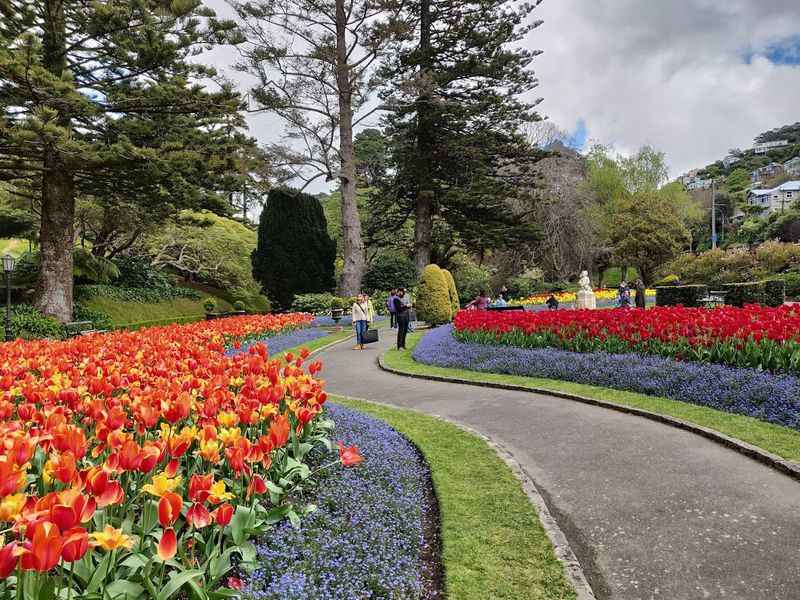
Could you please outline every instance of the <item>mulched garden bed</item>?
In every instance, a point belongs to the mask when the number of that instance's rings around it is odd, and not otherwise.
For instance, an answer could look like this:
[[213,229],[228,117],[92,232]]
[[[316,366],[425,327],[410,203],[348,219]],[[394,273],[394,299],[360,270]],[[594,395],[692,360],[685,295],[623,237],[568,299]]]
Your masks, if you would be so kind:
[[412,352],[413,359],[424,364],[448,368],[457,368],[483,372],[561,380],[663,397],[757,418],[765,421],[800,430],[800,378],[790,375],[774,374],[753,369],[730,367],[717,364],[682,362],[675,359],[629,353],[615,354],[601,352],[579,353],[549,348],[525,348],[465,342],[454,339],[452,324],[434,329],[422,338]]
[[[317,510],[302,519],[300,526],[295,529],[287,521],[279,524],[257,543],[258,556],[262,566],[247,581],[244,597],[262,600],[302,600],[322,598],[327,600],[396,599],[435,600],[444,597],[438,506],[427,466],[416,448],[400,434],[384,422],[340,406],[329,405],[329,413],[336,423],[334,438],[356,443],[366,460],[355,468],[335,467],[322,476],[313,496],[307,500],[317,505]],[[319,463],[330,461],[330,455],[315,457]]]

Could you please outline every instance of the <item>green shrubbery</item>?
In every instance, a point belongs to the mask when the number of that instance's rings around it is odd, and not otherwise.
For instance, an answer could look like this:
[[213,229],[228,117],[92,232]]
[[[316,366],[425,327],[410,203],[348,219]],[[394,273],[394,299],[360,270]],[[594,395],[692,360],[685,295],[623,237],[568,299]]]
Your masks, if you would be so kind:
[[114,324],[110,316],[100,311],[94,310],[84,306],[79,303],[75,303],[73,311],[75,321],[90,321],[94,329],[103,330],[109,330],[113,328]]
[[377,255],[371,263],[365,273],[362,282],[363,289],[370,293],[389,290],[400,287],[409,288],[414,286],[416,282],[416,273],[414,265],[411,260],[402,255],[386,253]]
[[436,264],[430,264],[423,270],[417,292],[415,305],[418,319],[426,322],[432,325],[436,325],[448,322],[452,319],[452,307],[446,278],[441,269]]
[[460,297],[466,301],[477,297],[481,290],[485,290],[489,291],[491,287],[491,273],[487,268],[480,266],[468,259],[462,258],[455,261],[451,270],[456,286],[459,291]]
[[55,319],[44,315],[32,306],[25,304],[19,304],[12,307],[11,324],[12,333],[15,338],[31,339],[38,338],[63,338],[65,333],[63,325]]
[[98,297],[104,297],[126,302],[154,303],[171,300],[176,298],[201,299],[201,294],[193,289],[174,286],[160,287],[123,287],[104,285],[80,285],[75,287],[75,300],[83,300]]
[[330,293],[327,292],[323,293],[298,294],[294,298],[291,305],[291,310],[297,312],[302,312],[316,314],[328,313],[333,306],[335,296]]
[[452,275],[449,270],[441,269],[448,286],[448,293],[451,305],[451,310],[453,317],[460,309],[460,300],[453,276]]
[[684,285],[680,286],[662,286],[656,288],[656,306],[671,306],[682,305],[686,307],[695,307],[700,305],[699,299],[708,296],[708,286],[702,285]]
[[769,306],[781,306],[785,301],[785,284],[782,279],[764,281],[728,284],[722,286],[727,293],[725,299],[726,304],[734,306],[741,307],[746,304],[763,304]]

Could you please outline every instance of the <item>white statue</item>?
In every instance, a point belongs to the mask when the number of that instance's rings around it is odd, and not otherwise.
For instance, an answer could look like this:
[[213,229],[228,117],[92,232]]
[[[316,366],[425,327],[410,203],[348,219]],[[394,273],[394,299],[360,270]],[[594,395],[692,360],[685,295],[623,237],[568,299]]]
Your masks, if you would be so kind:
[[575,307],[578,309],[596,309],[596,297],[592,289],[591,282],[588,275],[588,271],[582,271],[578,282],[579,286]]

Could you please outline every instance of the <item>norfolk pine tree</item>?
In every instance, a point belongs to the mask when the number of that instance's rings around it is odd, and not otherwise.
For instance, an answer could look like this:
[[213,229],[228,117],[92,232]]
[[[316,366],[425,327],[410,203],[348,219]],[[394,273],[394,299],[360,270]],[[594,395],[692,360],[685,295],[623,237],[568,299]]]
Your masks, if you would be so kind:
[[195,183],[208,135],[217,120],[237,113],[239,97],[225,84],[212,93],[199,83],[201,78],[212,78],[214,71],[186,60],[213,44],[225,40],[233,24],[217,20],[199,0],[124,0],[88,2],[81,0],[5,0],[0,37],[0,180],[11,182],[18,194],[31,189],[31,201],[40,207],[41,274],[36,288],[36,303],[43,312],[64,321],[72,320],[72,254],[76,197],[85,194],[101,199],[129,194],[156,205],[163,202],[199,203],[202,194]]

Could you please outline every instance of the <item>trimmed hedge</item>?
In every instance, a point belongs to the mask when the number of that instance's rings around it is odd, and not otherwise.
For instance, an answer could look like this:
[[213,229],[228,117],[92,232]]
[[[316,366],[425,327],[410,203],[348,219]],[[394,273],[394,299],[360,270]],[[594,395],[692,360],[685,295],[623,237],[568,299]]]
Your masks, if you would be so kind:
[[197,290],[189,288],[173,286],[166,286],[149,288],[145,287],[122,287],[107,285],[77,285],[75,289],[75,300],[86,300],[97,297],[101,297],[128,302],[153,303],[180,298],[186,298],[199,301],[201,294]]
[[696,307],[700,305],[699,300],[708,295],[708,286],[702,285],[684,285],[680,286],[660,286],[656,288],[656,306],[671,306],[682,305],[686,307]]
[[424,268],[420,280],[415,303],[419,320],[424,321],[432,325],[437,325],[449,322],[453,315],[447,281],[441,269],[436,264],[430,264]]
[[741,307],[747,304],[760,304],[774,307],[783,305],[785,298],[785,290],[786,286],[783,280],[778,279],[772,280],[753,282],[726,284],[721,287],[727,291],[726,298],[726,304],[734,306]]

